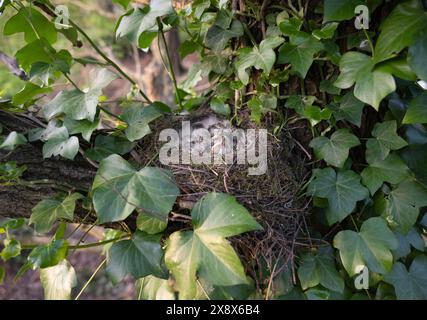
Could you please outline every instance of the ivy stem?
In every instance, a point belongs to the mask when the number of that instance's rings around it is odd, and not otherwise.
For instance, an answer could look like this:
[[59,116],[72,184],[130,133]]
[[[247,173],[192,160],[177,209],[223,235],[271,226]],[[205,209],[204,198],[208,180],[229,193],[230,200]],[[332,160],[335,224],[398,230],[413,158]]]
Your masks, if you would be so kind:
[[375,55],[373,43],[371,38],[367,32],[365,28],[363,28],[363,31],[366,37],[370,47],[372,54],[372,58],[374,58],[374,53]]
[[78,300],[82,294],[93,280],[94,279],[96,275],[101,269],[105,264],[107,260],[108,259],[104,259],[94,272],[89,279],[82,288],[76,297],[75,300]]
[[[166,52],[166,56],[168,64],[168,68],[166,67],[165,67],[169,74],[171,78],[174,87],[176,99],[177,99],[180,109],[181,110],[183,110],[183,107],[180,95],[178,89],[176,77],[172,63],[168,46],[167,47],[167,42],[164,33],[162,23],[160,19],[161,18],[157,18],[157,22],[160,36],[164,45],[165,50]],[[163,57],[161,54],[161,49],[159,44],[159,50],[161,56],[163,60]]]
[[[68,249],[74,250],[85,249],[101,246],[114,242],[125,239],[130,237],[130,234],[127,234],[120,237],[99,242],[92,243],[81,245],[76,245],[68,246]],[[40,244],[24,244],[22,245],[21,246],[22,250],[31,250],[35,248],[40,246]]]

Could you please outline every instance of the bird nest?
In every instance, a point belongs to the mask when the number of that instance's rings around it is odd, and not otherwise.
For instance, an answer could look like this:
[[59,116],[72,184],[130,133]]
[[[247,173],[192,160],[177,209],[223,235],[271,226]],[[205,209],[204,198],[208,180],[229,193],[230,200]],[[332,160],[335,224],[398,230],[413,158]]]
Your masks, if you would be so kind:
[[[178,206],[173,210],[178,221],[181,214],[188,214],[195,203],[206,194],[212,192],[223,192],[233,195],[237,201],[246,207],[253,216],[263,227],[262,231],[251,232],[229,239],[240,256],[246,270],[255,281],[259,289],[267,287],[274,277],[294,262],[294,254],[298,244],[296,240],[301,231],[305,228],[305,217],[308,211],[308,202],[306,198],[300,195],[302,187],[306,181],[309,171],[306,164],[309,156],[300,143],[293,138],[296,133],[292,130],[300,130],[299,135],[304,136],[306,127],[302,126],[296,129],[283,129],[279,135],[273,135],[271,130],[274,120],[269,118],[261,125],[268,129],[267,148],[267,162],[268,166],[265,175],[248,175],[248,165],[234,163],[230,164],[198,165],[171,164],[165,165],[160,162],[158,155],[163,143],[159,142],[159,135],[162,129],[169,128],[175,128],[179,130],[182,120],[189,120],[193,123],[199,123],[201,119],[193,119],[188,117],[166,118],[155,123],[155,133],[143,139],[139,145],[141,149],[139,153],[144,156],[140,163],[159,166],[169,170],[173,173],[177,183],[181,190],[181,195],[178,200]],[[238,128],[257,128],[250,120],[242,118]]]

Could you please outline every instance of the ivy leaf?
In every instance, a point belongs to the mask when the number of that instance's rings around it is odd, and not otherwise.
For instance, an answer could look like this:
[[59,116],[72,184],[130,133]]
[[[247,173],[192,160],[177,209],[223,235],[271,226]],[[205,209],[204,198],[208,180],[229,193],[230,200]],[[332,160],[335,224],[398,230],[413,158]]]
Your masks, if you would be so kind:
[[101,223],[120,221],[125,219],[137,208],[141,209],[147,214],[151,216],[165,221],[176,199],[179,194],[179,190],[174,181],[172,174],[163,169],[152,167],[146,167],[137,172],[127,161],[117,155],[112,155],[101,162],[92,187],[94,207]]
[[9,133],[9,134],[2,142],[0,139],[0,149],[4,149],[10,151],[14,150],[17,146],[22,145],[27,143],[27,139],[23,135],[16,132],[17,131],[13,131]]
[[[206,34],[205,41],[206,46],[216,52],[223,51],[230,39],[235,37],[239,37],[243,35],[243,27],[242,23],[238,20],[234,19],[229,21],[229,23],[223,23],[222,19],[217,19],[213,26],[208,30]],[[220,17],[220,14],[217,15]]]
[[5,239],[4,242],[4,248],[1,252],[0,255],[3,260],[5,262],[12,258],[19,256],[21,252],[21,246],[20,242],[14,239]]
[[20,49],[16,52],[15,56],[20,66],[24,71],[29,72],[31,65],[37,62],[42,62],[48,64],[52,64],[52,56],[56,54],[55,49],[48,43],[46,39],[42,38],[34,41],[26,45]]
[[107,272],[115,284],[122,280],[128,273],[137,279],[153,274],[159,276],[164,276],[164,270],[162,267],[161,261],[163,257],[163,251],[160,245],[160,241],[161,235],[149,235],[137,230],[131,239],[120,241],[113,244],[109,251],[107,263]]
[[[151,0],[150,5],[142,8],[136,8],[131,10],[121,17],[116,28],[116,37],[118,38],[126,37],[131,41],[137,43],[142,49],[148,48],[158,31],[157,18],[172,13],[173,9],[171,0]],[[147,37],[152,40],[147,41]]]
[[427,14],[422,5],[421,1],[417,0],[410,0],[396,6],[389,16],[387,17],[381,25],[381,32],[376,43],[374,59],[375,64],[390,58],[395,54],[414,43],[418,35],[422,33],[427,27]]
[[142,231],[146,232],[148,234],[156,234],[160,233],[166,229],[168,223],[166,221],[151,217],[143,213],[140,213],[137,218],[137,228]]
[[397,227],[403,234],[407,234],[412,227],[416,222],[420,212],[420,208],[427,205],[427,189],[420,183],[412,179],[408,179],[400,183],[385,199],[380,208],[381,213],[392,227]]
[[424,255],[418,255],[413,261],[408,272],[404,264],[397,262],[395,264],[392,271],[384,277],[384,281],[394,286],[396,295],[399,300],[427,300],[427,275],[425,271],[427,270],[427,257]]
[[125,9],[126,9],[131,1],[132,0],[112,0],[113,2],[122,6],[124,10]]
[[280,64],[291,63],[293,70],[297,72],[301,77],[301,78],[305,78],[314,60],[314,54],[315,54],[323,49],[322,43],[308,33],[298,32],[297,35],[290,37],[290,42],[283,45],[279,50],[279,54],[278,63]]
[[50,134],[47,142],[43,146],[43,157],[48,158],[60,155],[68,159],[73,160],[77,154],[79,150],[79,141],[77,137],[73,136],[69,137],[68,131],[66,127],[60,127]]
[[95,140],[95,144],[93,148],[86,151],[86,155],[91,159],[99,162],[111,155],[116,154],[123,155],[128,153],[134,148],[135,144],[129,141],[128,139],[121,136],[109,135],[97,135]]
[[12,99],[12,103],[16,106],[25,105],[23,104],[31,103],[36,96],[41,94],[50,92],[53,89],[49,88],[43,88],[33,84],[29,82],[27,82],[25,86],[21,91],[14,95]]
[[427,36],[424,36],[418,39],[409,49],[408,56],[408,60],[411,68],[417,75],[421,80],[427,81],[427,66],[424,59],[427,55]]
[[398,246],[398,241],[383,219],[378,217],[367,219],[363,224],[359,232],[348,230],[342,231],[337,234],[334,239],[334,247],[338,249],[340,254],[341,260],[345,269],[350,276],[354,276],[357,272],[358,266],[367,266],[370,271],[384,274],[392,270],[393,262],[393,256],[390,250],[395,250]]
[[339,24],[335,22],[331,22],[333,23],[327,23],[325,26],[320,29],[314,30],[312,33],[312,34],[315,38],[319,40],[324,39],[330,39],[334,36],[335,32],[338,27]]
[[241,50],[239,50],[239,56],[238,60],[235,65],[237,70],[238,77],[245,86],[249,83],[249,75],[247,69],[254,67],[258,70],[263,70],[267,74],[269,74],[276,60],[276,55],[273,49],[279,46],[284,40],[280,37],[268,37],[261,42],[259,47],[248,48],[244,48]]
[[404,180],[405,178],[409,177],[409,169],[405,164],[400,158],[400,157],[394,154],[390,154],[385,160],[372,163],[366,168],[361,172],[362,180],[363,184],[367,186],[370,191],[372,195],[382,186],[384,182],[388,182],[392,184],[397,184]]
[[90,139],[94,131],[99,127],[100,123],[100,118],[98,117],[92,122],[88,120],[74,120],[67,117],[66,117],[64,121],[64,126],[69,130],[67,131],[71,134],[76,134],[80,133],[84,139],[88,142],[90,142]]
[[406,146],[407,146],[407,142],[403,139],[396,133],[397,129],[397,122],[394,120],[381,123],[377,123],[374,127],[372,134],[372,136],[375,137],[368,140],[366,146],[367,146],[366,157],[367,160],[370,164],[382,161],[388,156],[391,150],[398,150]]
[[36,232],[41,233],[46,233],[50,231],[54,223],[59,219],[65,219],[71,221],[73,220],[76,201],[84,197],[78,193],[74,193],[65,197],[59,196],[55,198],[42,200],[32,209],[32,213],[29,224],[34,224]]
[[29,75],[30,81],[36,83],[40,83],[44,86],[49,86],[50,80],[56,78],[62,73],[69,74],[71,66],[73,59],[70,53],[66,50],[62,50],[52,55],[52,59],[46,59],[51,61],[50,63],[42,62],[33,62],[29,71]]
[[316,254],[310,253],[303,255],[298,271],[298,275],[303,290],[314,287],[320,284],[326,288],[338,292],[343,292],[344,288],[344,282],[336,268],[332,249],[329,247],[321,247]]
[[365,199],[368,195],[367,189],[360,184],[360,176],[351,170],[335,172],[335,169],[330,168],[315,170],[313,174],[314,178],[310,183],[308,187],[308,193],[314,196],[327,199],[329,206],[326,214],[328,222],[331,225],[344,219],[355,209],[357,202]]
[[[6,23],[4,27],[3,33],[8,36],[14,34],[23,32],[25,41],[29,43],[39,38],[45,38],[51,45],[57,41],[57,33],[54,24],[49,21],[45,16],[35,9],[31,7],[27,8],[21,8],[16,15],[10,18]],[[32,21],[30,26],[30,24],[28,20]],[[33,29],[37,30],[37,35],[36,33]]]
[[204,197],[196,204],[191,213],[194,231],[179,231],[172,234],[167,241],[165,260],[167,266],[174,276],[181,299],[190,299],[195,297],[197,292],[196,276],[208,278],[211,284],[217,286],[229,286],[247,283],[246,276],[242,265],[236,253],[225,238],[240,234],[248,231],[261,229],[260,225],[255,221],[244,207],[237,203],[233,197],[226,194],[210,193]]
[[92,122],[94,121],[97,109],[99,98],[102,94],[102,89],[117,78],[115,75],[107,69],[99,69],[91,73],[91,85],[86,92],[76,89],[68,91],[62,91],[43,108],[43,112],[45,116],[49,120],[61,114],[65,114],[72,119],[77,120],[81,120],[85,119]]
[[48,267],[55,266],[63,260],[64,260],[67,254],[68,250],[68,245],[67,241],[63,240],[53,240],[50,244],[39,246],[32,250],[29,256],[28,255],[28,260],[30,264],[34,269],[39,268],[43,269]]
[[141,105],[133,105],[133,106],[126,108],[122,116],[123,121],[125,121],[128,125],[125,131],[127,137],[131,142],[142,139],[145,136],[151,133],[151,130],[149,126],[149,123],[162,116],[162,114],[155,105],[152,105],[145,107]]
[[148,276],[141,279],[137,280],[136,285],[136,292],[138,292],[138,300],[148,300],[152,301],[156,300],[175,300],[175,295],[172,289],[169,284],[169,280],[162,279],[152,276]]
[[357,99],[352,92],[349,92],[343,96],[341,100],[338,108],[333,108],[334,114],[335,119],[339,121],[340,120],[346,120],[355,125],[360,127],[364,107],[364,103]]
[[396,230],[394,232],[396,236],[399,241],[399,247],[395,250],[393,250],[393,254],[396,260],[405,257],[411,253],[411,249],[412,247],[420,251],[425,251],[426,244],[425,244],[424,240],[418,231],[414,226],[408,233],[407,235],[403,235],[403,234]]
[[396,85],[393,76],[389,73],[384,71],[379,68],[375,69],[373,60],[367,55],[357,52],[348,52],[343,55],[340,61],[340,69],[341,73],[334,85],[339,88],[343,89],[347,89],[351,87],[355,84],[354,92],[354,96],[361,101],[366,103],[378,110],[380,102],[389,94],[396,90]]
[[360,143],[359,139],[353,134],[349,133],[347,129],[340,129],[333,133],[330,139],[325,137],[318,137],[312,140],[309,147],[313,148],[318,158],[323,159],[329,164],[336,167],[342,168],[349,155],[349,150],[354,147],[358,146]]
[[355,7],[360,4],[363,4],[363,2],[359,0],[324,0],[324,22],[333,21],[338,21],[349,20],[355,16]]
[[410,124],[427,123],[427,93],[423,93],[419,95],[418,95],[410,102],[409,107],[407,111],[403,120],[404,125],[405,124]]
[[44,290],[44,294],[45,300],[70,300],[71,296],[71,291],[77,284],[77,279],[76,274],[74,269],[69,263],[65,260],[58,264],[58,265],[46,268],[40,270],[40,280]]

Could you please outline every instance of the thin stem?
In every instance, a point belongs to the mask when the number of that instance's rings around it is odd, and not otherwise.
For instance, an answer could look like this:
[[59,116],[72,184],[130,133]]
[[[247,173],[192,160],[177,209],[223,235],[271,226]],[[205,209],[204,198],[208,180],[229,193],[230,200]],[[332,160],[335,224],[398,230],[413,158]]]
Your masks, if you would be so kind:
[[84,223],[89,216],[90,216],[91,212],[89,211],[83,218],[81,221],[75,228],[67,237],[67,239],[71,238]]
[[82,288],[76,297],[75,300],[78,300],[82,294],[93,280],[94,279],[96,275],[105,264],[107,260],[108,259],[104,259],[94,272],[86,283]]
[[[83,245],[78,245],[68,246],[68,249],[74,250],[85,249],[101,246],[114,242],[125,239],[131,237],[129,236],[131,235],[127,234],[120,237],[99,242],[91,243]],[[24,244],[20,247],[24,250],[31,250],[35,248],[40,246],[40,244]]]
[[[182,109],[183,111],[183,107],[180,95],[178,89],[177,81],[171,59],[170,54],[165,37],[162,24],[160,18],[157,18],[157,22],[160,35],[163,42],[166,53],[167,60],[169,68],[166,68],[171,78],[174,87],[176,98],[178,102],[181,111]],[[159,45],[159,50],[161,51],[160,47]]]
[[363,31],[366,37],[370,47],[372,53],[372,57],[374,57],[374,48],[372,40],[366,30],[366,29],[363,28]]
[[111,112],[107,109],[101,106],[98,106],[101,110],[110,116],[117,119],[121,121],[123,121],[119,116]]

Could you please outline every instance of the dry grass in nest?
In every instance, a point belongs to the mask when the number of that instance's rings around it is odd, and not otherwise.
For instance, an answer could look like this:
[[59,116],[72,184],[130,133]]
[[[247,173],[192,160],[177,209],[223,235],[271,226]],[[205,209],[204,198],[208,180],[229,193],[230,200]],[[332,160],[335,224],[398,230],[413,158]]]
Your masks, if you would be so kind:
[[[170,121],[170,119],[156,124],[156,133],[149,138],[145,138],[141,143],[142,149],[139,153],[144,155],[141,163],[163,167],[172,171],[181,190],[176,213],[181,214],[189,214],[191,208],[201,197],[210,192],[224,192],[235,196],[238,202],[245,206],[263,227],[263,231],[251,232],[229,239],[238,252],[248,273],[255,281],[258,289],[265,288],[269,286],[272,279],[289,265],[293,266],[298,235],[306,226],[304,220],[308,210],[308,200],[300,195],[301,188],[305,183],[309,172],[306,166],[308,158],[305,151],[292,137],[289,130],[284,129],[279,139],[270,134],[268,138],[268,169],[265,175],[255,176],[248,175],[248,165],[172,165],[166,166],[161,164],[158,159],[158,153],[161,145],[158,141],[158,135],[163,128],[179,128],[182,119]],[[246,122],[239,127],[244,128],[253,127],[253,123],[245,127]]]

